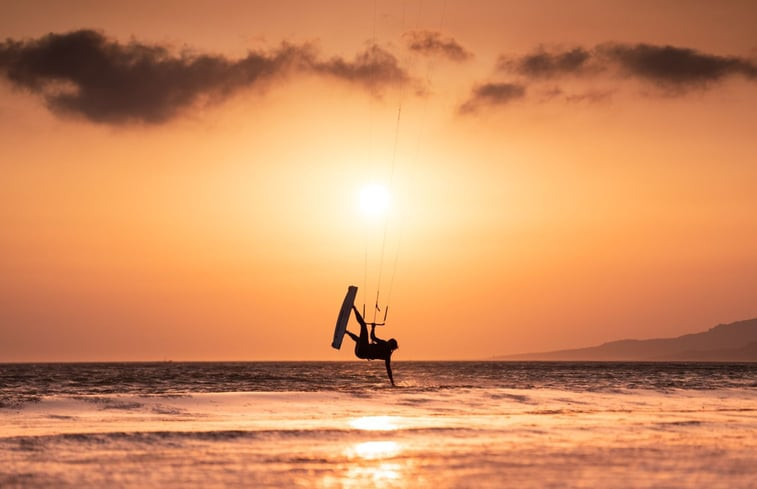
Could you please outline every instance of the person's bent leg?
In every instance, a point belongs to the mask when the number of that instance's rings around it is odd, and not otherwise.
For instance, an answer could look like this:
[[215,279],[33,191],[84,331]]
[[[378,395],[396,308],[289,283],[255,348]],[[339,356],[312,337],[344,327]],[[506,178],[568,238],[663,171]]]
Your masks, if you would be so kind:
[[357,337],[350,333],[352,338],[356,341],[355,349],[355,355],[359,358],[367,358],[369,346],[369,335],[367,326],[360,313],[357,308],[353,304],[353,308],[357,320],[360,325],[360,335]]
[[356,306],[353,303],[353,310],[355,314],[357,320],[360,325],[360,331],[359,342],[367,346],[369,343],[369,336],[367,326],[362,316]]
[[359,337],[359,342],[367,346],[369,343],[369,335],[368,331],[367,326],[363,321],[361,324],[360,336]]

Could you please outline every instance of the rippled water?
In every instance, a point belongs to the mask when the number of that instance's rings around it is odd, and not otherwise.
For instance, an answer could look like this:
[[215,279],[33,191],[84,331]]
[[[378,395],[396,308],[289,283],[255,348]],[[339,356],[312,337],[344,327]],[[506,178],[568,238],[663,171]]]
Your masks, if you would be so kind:
[[752,488],[757,477],[757,364],[425,362],[399,362],[395,365],[396,389],[389,386],[382,362],[214,363],[28,364],[0,365],[0,488],[81,488],[306,487],[484,488],[607,487],[612,488],[695,487]]
[[[0,364],[0,402],[10,396],[44,396],[64,394],[97,394],[102,393],[159,394],[163,393],[277,391],[369,391],[388,387],[383,361],[371,362],[251,362],[229,363],[132,363]],[[619,389],[711,389],[741,387],[757,387],[757,364],[678,363],[472,362],[394,362],[394,368],[399,387],[422,389],[498,388],[532,389],[555,388],[577,391],[611,391]]]

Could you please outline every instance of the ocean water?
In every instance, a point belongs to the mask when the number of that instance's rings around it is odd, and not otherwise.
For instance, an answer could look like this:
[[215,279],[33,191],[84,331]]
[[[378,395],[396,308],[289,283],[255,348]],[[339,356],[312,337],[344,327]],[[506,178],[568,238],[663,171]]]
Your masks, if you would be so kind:
[[382,362],[364,362],[248,363],[0,364],[0,488],[480,488],[757,488],[757,364],[652,363],[395,362],[396,389],[389,385]]

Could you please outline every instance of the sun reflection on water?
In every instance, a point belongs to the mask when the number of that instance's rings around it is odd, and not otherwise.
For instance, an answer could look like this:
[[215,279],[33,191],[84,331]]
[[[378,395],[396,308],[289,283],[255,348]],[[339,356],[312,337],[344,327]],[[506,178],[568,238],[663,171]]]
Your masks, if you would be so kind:
[[400,446],[397,442],[391,441],[369,441],[356,444],[347,451],[349,456],[361,458],[367,460],[372,460],[388,458],[397,455],[400,451]]
[[385,487],[394,487],[401,481],[402,477],[400,464],[386,462],[382,462],[376,465],[353,467],[347,471],[345,479],[345,487],[366,487],[366,483],[370,483],[370,486],[378,488]]
[[[383,439],[367,441],[352,444],[345,448],[343,453],[349,461],[340,475],[334,474],[323,479],[323,487],[359,488],[368,487],[389,489],[394,488],[406,487],[407,481],[404,472],[406,462],[396,458],[403,450],[402,444],[396,441]],[[364,431],[393,431],[399,429],[398,422],[400,418],[391,416],[365,416],[349,420],[348,424],[352,429]]]
[[405,483],[402,463],[392,460],[385,460],[397,456],[401,451],[401,446],[398,442],[387,440],[378,440],[358,443],[352,445],[344,451],[348,458],[353,460],[350,467],[344,472],[341,481],[341,488],[373,487],[377,488],[404,487]]
[[387,416],[367,416],[365,417],[356,418],[348,422],[350,426],[355,429],[370,431],[388,431],[395,430],[398,428],[395,417]]

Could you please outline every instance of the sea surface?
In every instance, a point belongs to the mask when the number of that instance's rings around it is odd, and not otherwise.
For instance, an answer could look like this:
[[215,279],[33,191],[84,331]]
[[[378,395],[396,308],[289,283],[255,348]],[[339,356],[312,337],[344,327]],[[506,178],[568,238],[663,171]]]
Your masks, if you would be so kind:
[[757,488],[757,364],[679,363],[454,362],[397,362],[393,365],[398,387],[390,387],[382,362],[142,363],[0,364],[0,488],[525,488]]

